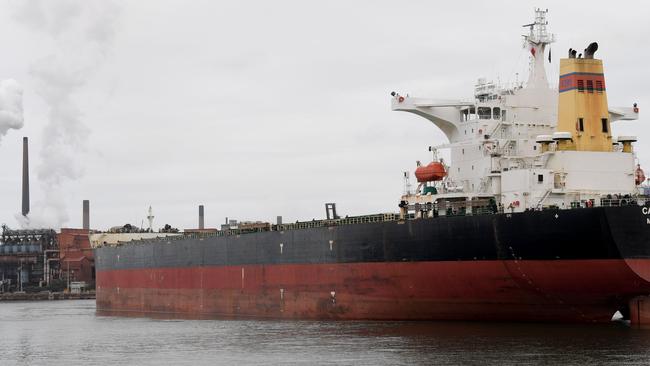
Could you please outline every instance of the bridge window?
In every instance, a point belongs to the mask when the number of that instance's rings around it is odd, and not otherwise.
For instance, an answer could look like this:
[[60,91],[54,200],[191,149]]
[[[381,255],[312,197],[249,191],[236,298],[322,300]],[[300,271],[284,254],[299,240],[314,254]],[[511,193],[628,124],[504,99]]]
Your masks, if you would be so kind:
[[502,121],[506,121],[506,110],[502,110],[501,113],[501,119]]
[[544,176],[542,174],[538,174],[538,183],[542,183],[543,181]]
[[594,90],[593,85],[593,81],[591,80],[587,80],[587,92],[589,93],[593,93]]
[[493,119],[498,120],[500,117],[501,112],[499,107],[495,107],[494,109],[493,107]]
[[490,119],[492,115],[492,111],[490,107],[478,107],[478,111],[479,119]]
[[473,106],[468,108],[460,111],[460,119],[463,123],[464,122],[476,119],[477,118],[476,114],[476,110]]
[[584,81],[582,80],[577,80],[577,84],[578,92],[584,92]]

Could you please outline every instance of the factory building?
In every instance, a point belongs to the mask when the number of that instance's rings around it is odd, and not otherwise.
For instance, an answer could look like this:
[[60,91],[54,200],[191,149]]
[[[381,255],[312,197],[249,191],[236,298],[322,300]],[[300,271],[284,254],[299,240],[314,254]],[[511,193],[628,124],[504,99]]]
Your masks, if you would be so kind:
[[[47,289],[55,291],[70,287],[71,282],[84,282],[91,286],[94,282],[94,260],[89,238],[89,201],[83,200],[83,229],[62,228],[58,234],[53,228],[44,228],[15,230],[3,225],[0,237],[0,292],[31,291],[37,291]],[[28,149],[28,137],[23,137],[22,180],[22,197],[21,212],[28,222],[30,210]]]
[[69,277],[71,282],[85,282],[89,284],[94,282],[95,276],[93,252],[90,246],[89,235],[89,230],[84,229],[62,228],[58,235],[59,255],[61,276],[66,279]]

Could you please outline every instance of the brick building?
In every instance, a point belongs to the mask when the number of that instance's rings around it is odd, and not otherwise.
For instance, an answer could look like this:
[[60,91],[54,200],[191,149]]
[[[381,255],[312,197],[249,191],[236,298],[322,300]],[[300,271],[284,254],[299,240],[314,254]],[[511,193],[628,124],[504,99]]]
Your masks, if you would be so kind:
[[94,259],[89,237],[89,230],[82,229],[62,228],[58,236],[61,277],[67,279],[69,274],[70,281],[84,281],[90,283],[95,281],[95,275]]

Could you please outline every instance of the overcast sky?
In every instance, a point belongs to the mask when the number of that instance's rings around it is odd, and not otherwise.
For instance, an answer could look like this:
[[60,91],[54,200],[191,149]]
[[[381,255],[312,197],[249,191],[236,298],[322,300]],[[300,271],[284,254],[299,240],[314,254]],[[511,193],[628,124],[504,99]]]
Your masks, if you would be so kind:
[[29,1],[0,2],[0,79],[15,79],[23,88],[24,128],[9,130],[0,141],[0,221],[17,228],[20,208],[21,137],[30,137],[32,215],[50,226],[81,227],[81,200],[91,200],[91,227],[99,229],[130,223],[139,225],[153,206],[156,229],[167,223],[180,228],[197,227],[197,205],[206,205],[206,226],[218,227],[226,216],[237,219],[274,221],[277,214],[289,221],[324,217],[324,202],[336,202],[340,215],[395,212],[403,188],[402,171],[414,171],[415,160],[429,160],[428,146],[445,142],[444,136],[431,123],[414,115],[390,111],[390,91],[435,98],[470,98],[477,77],[513,82],[516,72],[526,76],[528,54],[521,46],[522,25],[533,21],[533,7],[549,8],[549,29],[558,39],[552,46],[554,61],[546,67],[553,86],[557,83],[558,58],[570,47],[582,49],[591,41],[599,41],[598,57],[604,60],[610,106],[640,103],[641,120],[615,124],[614,133],[638,135],[637,151],[642,165],[650,166],[650,129],[643,112],[650,106],[647,38],[650,34],[649,7],[646,2],[543,1],[481,2],[387,1],[128,1]]

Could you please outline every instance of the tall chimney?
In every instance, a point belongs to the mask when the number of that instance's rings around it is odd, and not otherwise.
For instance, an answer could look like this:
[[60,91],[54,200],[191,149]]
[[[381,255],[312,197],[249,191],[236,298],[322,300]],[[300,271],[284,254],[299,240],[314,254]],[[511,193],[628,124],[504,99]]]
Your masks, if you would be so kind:
[[29,175],[28,152],[28,138],[23,136],[23,154],[22,189],[22,215],[27,216],[30,210],[29,193]]
[[204,229],[204,207],[203,205],[199,205],[199,229]]
[[89,230],[89,200],[83,200],[83,229],[85,230]]

